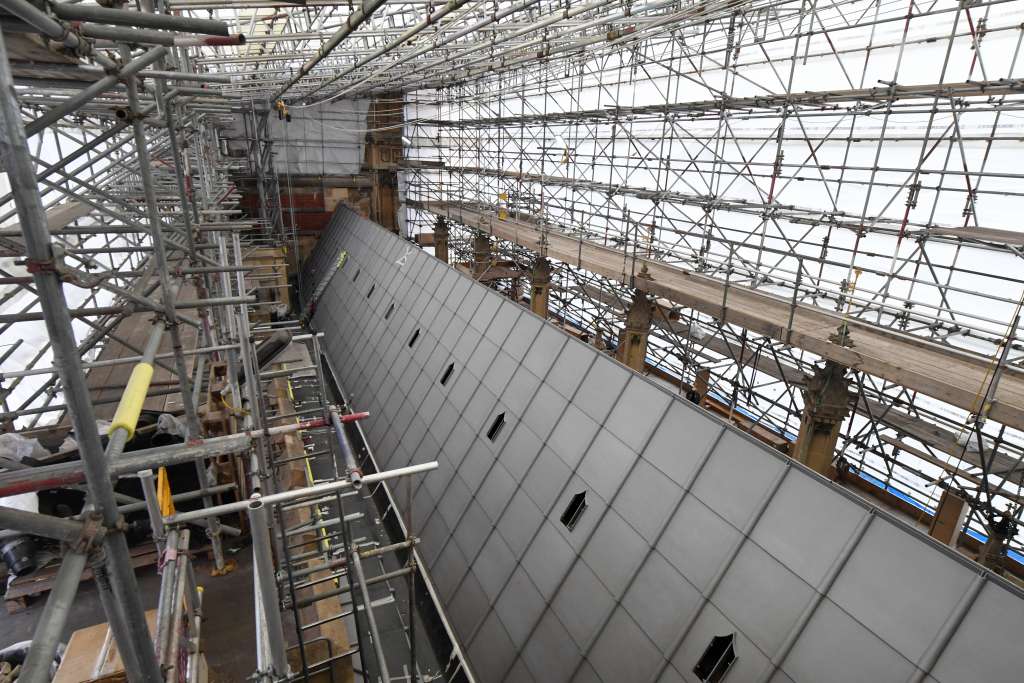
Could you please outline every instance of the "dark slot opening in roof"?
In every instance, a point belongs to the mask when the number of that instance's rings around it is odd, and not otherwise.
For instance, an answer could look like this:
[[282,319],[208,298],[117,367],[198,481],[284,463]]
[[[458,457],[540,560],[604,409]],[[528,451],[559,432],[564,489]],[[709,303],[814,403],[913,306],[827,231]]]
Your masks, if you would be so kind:
[[499,435],[505,423],[505,413],[503,412],[498,415],[495,418],[487,432],[487,438],[493,442]]
[[704,683],[717,683],[722,680],[729,669],[737,659],[734,648],[735,634],[713,637],[697,664],[693,669],[694,674]]
[[412,348],[418,339],[420,335],[420,331],[421,330],[417,329],[412,336],[408,343],[408,348]]
[[358,278],[361,273],[361,269],[357,269],[357,270],[353,276],[353,282],[355,282]]
[[570,531],[573,530],[587,506],[586,501],[586,491],[581,491],[573,496],[560,518],[561,523]]
[[454,369],[454,363],[450,363],[445,370],[441,377],[440,382],[441,386],[445,386],[450,379],[453,373]]
[[375,284],[373,284],[369,290],[367,296],[368,300],[371,297],[375,290]]
[[385,320],[389,319],[394,310],[394,303],[390,304],[385,314],[384,318]]

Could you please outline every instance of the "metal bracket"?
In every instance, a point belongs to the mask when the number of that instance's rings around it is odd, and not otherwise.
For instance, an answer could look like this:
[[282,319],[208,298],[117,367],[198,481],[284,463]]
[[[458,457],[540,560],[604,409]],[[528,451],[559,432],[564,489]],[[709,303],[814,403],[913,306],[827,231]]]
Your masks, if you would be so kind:
[[58,260],[57,256],[44,260],[28,258],[23,262],[28,272],[33,274],[40,273],[55,273],[59,272]]
[[[108,530],[102,523],[102,520],[98,512],[91,512],[83,516],[82,521],[83,526],[81,536],[73,545],[73,549],[85,553],[99,547]],[[123,517],[119,517],[119,524],[124,524]]]

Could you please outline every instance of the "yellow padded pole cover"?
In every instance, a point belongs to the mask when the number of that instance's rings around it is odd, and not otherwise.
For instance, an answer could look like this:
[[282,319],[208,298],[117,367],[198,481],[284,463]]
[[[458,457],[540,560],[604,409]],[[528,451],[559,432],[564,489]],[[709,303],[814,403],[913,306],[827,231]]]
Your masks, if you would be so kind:
[[112,421],[108,433],[113,434],[118,428],[124,428],[128,433],[128,440],[132,438],[143,406],[154,371],[153,364],[142,362],[135,366],[123,393]]

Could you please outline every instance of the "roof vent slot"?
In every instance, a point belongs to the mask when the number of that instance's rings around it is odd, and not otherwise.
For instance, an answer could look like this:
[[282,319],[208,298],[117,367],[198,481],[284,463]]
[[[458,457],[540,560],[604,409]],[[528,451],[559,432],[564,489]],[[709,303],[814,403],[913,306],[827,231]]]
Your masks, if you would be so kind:
[[408,345],[409,348],[412,348],[418,339],[420,335],[420,329],[417,329],[409,340]]
[[569,531],[573,531],[580,518],[587,506],[586,499],[586,491],[581,491],[573,496],[561,516],[560,521]]
[[498,415],[495,418],[487,432],[487,437],[490,441],[494,442],[502,430],[505,423],[505,413],[503,412]]
[[367,296],[368,300],[371,297],[375,290],[375,284],[373,284],[369,290]]
[[394,303],[391,303],[388,308],[383,319],[388,320],[392,314],[394,310]]
[[440,379],[440,384],[445,387],[452,375],[454,370],[454,363],[450,363],[445,370]]
[[735,633],[731,634],[713,637],[697,664],[693,669],[694,674],[704,683],[717,683],[722,680],[737,658],[734,649]]

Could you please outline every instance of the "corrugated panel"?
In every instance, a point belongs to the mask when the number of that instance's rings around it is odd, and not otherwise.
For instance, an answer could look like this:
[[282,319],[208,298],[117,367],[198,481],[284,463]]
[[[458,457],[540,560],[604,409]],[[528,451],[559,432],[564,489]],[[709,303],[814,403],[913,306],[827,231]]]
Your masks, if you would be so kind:
[[[332,367],[358,407],[372,410],[365,429],[382,468],[438,459],[441,468],[414,484],[414,525],[423,535],[423,556],[480,681],[696,681],[692,669],[714,636],[734,634],[737,659],[726,681],[904,681],[914,676],[943,682],[1019,680],[1020,653],[1015,641],[1024,624],[1024,601],[1018,590],[710,415],[540,320],[535,315],[341,207],[307,267],[308,288],[328,279],[312,324],[326,332],[325,345]],[[570,530],[561,519],[571,501],[582,493],[587,504]],[[342,249],[350,256],[333,278],[327,267]]]

